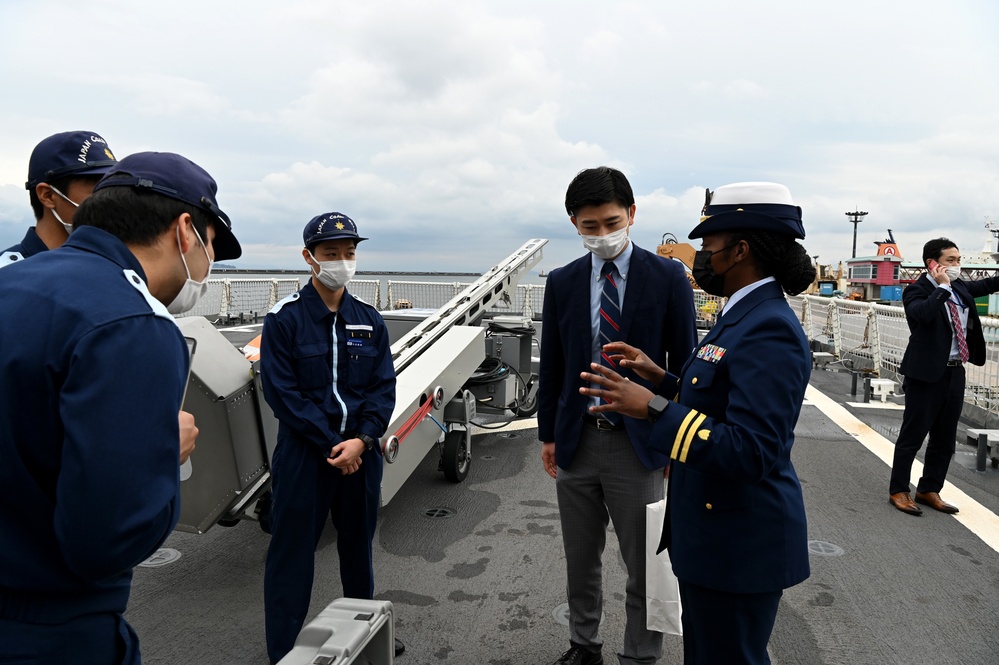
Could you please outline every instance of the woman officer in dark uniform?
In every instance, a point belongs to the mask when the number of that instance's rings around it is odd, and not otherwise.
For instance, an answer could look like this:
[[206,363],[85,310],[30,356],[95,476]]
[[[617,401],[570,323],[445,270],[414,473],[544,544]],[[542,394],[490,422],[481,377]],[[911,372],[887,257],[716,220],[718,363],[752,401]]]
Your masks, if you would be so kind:
[[804,237],[800,208],[794,205],[787,187],[772,183],[737,183],[709,192],[701,221],[688,237],[703,239],[693,267],[693,277],[706,293],[729,298],[718,320],[685,364],[678,379],[654,364],[639,350],[617,342],[604,349],[659,386],[657,395],[606,368],[592,364],[597,374],[583,373],[582,378],[603,388],[581,388],[583,394],[603,396],[610,404],[590,409],[595,413],[611,410],[636,418],[649,418],[656,422],[649,445],[670,455],[668,506],[660,548],[668,548],[680,589],[685,665],[770,664],[767,648],[782,591],[809,576],[805,512],[800,485],[790,458],[794,432],[810,373],[810,353],[804,330],[783,295],[800,293],[814,280],[815,271],[805,250],[796,240]]

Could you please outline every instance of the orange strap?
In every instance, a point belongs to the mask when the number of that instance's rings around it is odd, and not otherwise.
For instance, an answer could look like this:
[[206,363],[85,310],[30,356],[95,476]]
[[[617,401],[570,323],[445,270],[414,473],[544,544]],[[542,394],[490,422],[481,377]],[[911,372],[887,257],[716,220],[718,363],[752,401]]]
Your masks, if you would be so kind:
[[426,399],[424,403],[398,430],[395,435],[400,443],[423,421],[433,408],[433,401],[429,395],[425,395]]

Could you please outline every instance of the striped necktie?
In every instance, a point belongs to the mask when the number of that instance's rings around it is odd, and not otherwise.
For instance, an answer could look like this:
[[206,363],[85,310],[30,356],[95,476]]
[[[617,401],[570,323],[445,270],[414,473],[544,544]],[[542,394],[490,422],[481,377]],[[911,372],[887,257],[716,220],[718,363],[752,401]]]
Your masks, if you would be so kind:
[[952,300],[948,300],[947,302],[960,356],[961,362],[968,362],[970,355],[965,334],[957,307]]
[[[599,312],[599,325],[600,345],[622,340],[620,330],[621,314],[616,266],[613,262],[606,262],[602,268],[601,273],[603,284]],[[616,426],[622,422],[621,414],[607,412],[601,415]],[[618,369],[617,364],[602,351],[600,355],[602,364],[616,370]]]

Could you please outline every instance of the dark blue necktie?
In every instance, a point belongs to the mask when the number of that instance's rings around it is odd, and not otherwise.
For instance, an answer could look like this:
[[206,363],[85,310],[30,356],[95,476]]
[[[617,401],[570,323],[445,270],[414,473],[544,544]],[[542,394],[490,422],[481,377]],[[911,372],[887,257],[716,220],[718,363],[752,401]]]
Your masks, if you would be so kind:
[[[601,345],[616,341],[621,341],[622,337],[620,331],[621,314],[616,266],[613,262],[606,262],[601,271],[603,284],[599,312],[599,332]],[[612,412],[606,412],[601,415],[615,425],[620,424],[622,418],[620,414]],[[601,350],[600,358],[602,364],[618,371],[617,364],[612,360]]]

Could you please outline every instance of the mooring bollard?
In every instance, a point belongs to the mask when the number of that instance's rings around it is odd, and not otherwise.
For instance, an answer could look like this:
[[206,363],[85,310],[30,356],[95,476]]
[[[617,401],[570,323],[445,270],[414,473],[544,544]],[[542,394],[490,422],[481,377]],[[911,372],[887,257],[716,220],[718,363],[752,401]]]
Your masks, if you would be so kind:
[[978,434],[978,443],[976,463],[976,470],[983,473],[986,469],[986,462],[988,447],[988,434],[984,432]]

